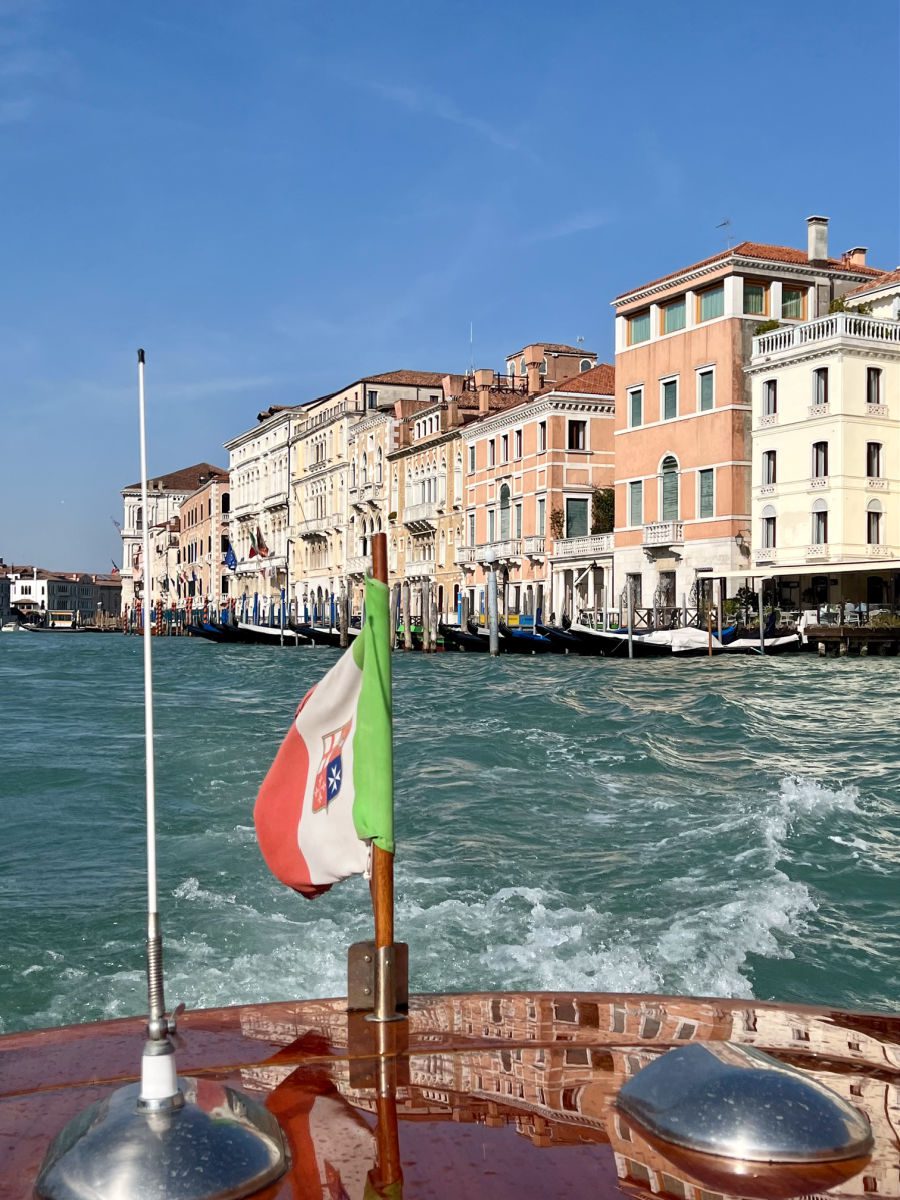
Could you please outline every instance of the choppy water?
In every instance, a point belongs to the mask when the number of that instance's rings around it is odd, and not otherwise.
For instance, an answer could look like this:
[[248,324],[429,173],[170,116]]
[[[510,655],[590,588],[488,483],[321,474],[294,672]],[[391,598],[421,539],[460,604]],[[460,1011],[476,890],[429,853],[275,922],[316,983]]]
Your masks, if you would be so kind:
[[[752,996],[896,1011],[900,982],[900,761],[896,704],[900,660],[625,661],[449,655],[395,657],[398,858],[396,866],[398,935],[410,943],[411,987],[418,990],[577,988]],[[143,1011],[144,861],[141,649],[138,638],[6,635],[0,638],[0,1031]],[[256,848],[251,822],[254,795],[301,695],[336,657],[330,649],[221,648],[189,640],[164,640],[155,649],[161,913],[167,942],[168,1000],[202,1006],[344,992],[346,944],[372,935],[366,884],[354,878],[313,903],[297,897],[270,878]]]

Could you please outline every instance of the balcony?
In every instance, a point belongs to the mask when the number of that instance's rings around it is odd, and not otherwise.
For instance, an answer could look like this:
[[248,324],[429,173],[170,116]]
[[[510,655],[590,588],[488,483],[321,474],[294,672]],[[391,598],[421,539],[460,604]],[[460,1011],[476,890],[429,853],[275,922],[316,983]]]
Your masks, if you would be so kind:
[[478,562],[488,564],[507,561],[521,558],[521,539],[507,539],[502,541],[479,545],[476,549],[476,557]]
[[829,485],[829,476],[825,475],[826,476],[818,476],[810,478],[810,489],[826,489]]
[[888,490],[888,481],[886,478],[878,477],[868,477],[866,481],[866,487],[870,490]]
[[777,425],[778,421],[778,416],[777,412],[763,414],[759,417],[758,428],[767,428]]
[[273,509],[279,507],[286,507],[288,503],[288,495],[286,491],[273,493],[264,498],[262,508],[266,510]]
[[403,524],[415,531],[431,531],[444,506],[437,501],[426,501],[418,504],[408,506],[403,509]]
[[808,408],[808,419],[814,419],[822,417],[826,417],[830,415],[830,405],[827,403],[812,404]]
[[383,497],[383,485],[374,483],[366,483],[358,486],[350,488],[350,493],[351,503],[356,507],[361,507],[367,504],[376,505],[380,503]]
[[650,524],[643,527],[643,545],[654,547],[664,547],[684,543],[684,527],[681,521],[668,521]]
[[346,564],[346,573],[350,576],[363,576],[372,569],[372,558],[370,555],[364,556],[358,555],[348,557]]
[[830,549],[827,543],[820,543],[818,544],[808,545],[805,552],[805,556],[807,560],[827,560],[830,556]]
[[867,416],[872,417],[877,417],[886,418],[890,416],[890,409],[888,405],[882,404],[866,403],[865,410]]
[[464,567],[469,566],[474,566],[476,559],[476,548],[473,546],[458,546],[456,549],[454,559],[456,565]]
[[898,557],[898,553],[890,546],[879,544],[867,544],[866,549],[867,557],[879,559]]
[[545,538],[542,536],[531,535],[524,538],[522,542],[523,551],[526,556],[533,557],[543,557],[545,554]]
[[329,531],[338,529],[342,527],[343,521],[340,513],[321,516],[317,516],[290,527],[290,535],[292,539],[308,537],[324,537]]
[[754,550],[752,556],[757,564],[774,564],[776,561],[777,553],[775,547],[766,547],[764,548],[758,548]]
[[848,343],[873,349],[890,346],[900,347],[900,322],[845,312],[841,312],[767,333],[753,339],[751,365],[759,365],[756,360],[787,359],[813,345],[819,350],[823,349],[823,343]]
[[553,555],[556,559],[565,558],[580,559],[612,554],[614,549],[614,536],[609,533],[595,535],[555,540]]
[[415,561],[407,561],[404,565],[403,575],[405,579],[409,580],[420,579],[429,579],[433,578],[435,571],[435,560],[432,558]]
[[774,495],[777,486],[773,483],[769,483],[758,486],[758,495],[763,496]]

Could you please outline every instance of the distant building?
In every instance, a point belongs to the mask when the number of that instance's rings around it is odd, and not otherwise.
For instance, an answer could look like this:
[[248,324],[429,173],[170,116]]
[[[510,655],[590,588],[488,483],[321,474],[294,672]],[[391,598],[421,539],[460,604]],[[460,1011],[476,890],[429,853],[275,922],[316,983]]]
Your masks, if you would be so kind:
[[57,572],[34,566],[21,566],[9,565],[3,577],[10,591],[9,607],[24,617],[41,623],[59,621],[66,624],[74,622],[83,625],[93,625],[101,617],[117,617],[121,610],[121,585],[118,574],[108,575],[74,572]]
[[5,571],[2,561],[0,561],[0,626],[10,620],[10,599],[11,587],[10,580]]
[[[143,567],[138,558],[145,520],[152,527],[165,525],[178,515],[178,509],[182,502],[212,476],[227,474],[223,469],[208,463],[200,463],[168,474],[148,479],[148,498],[149,512],[143,513],[141,482],[130,485],[122,490],[124,509],[124,520],[121,528],[122,546],[122,605],[130,607],[134,604],[136,581],[138,594],[143,594],[143,579],[135,580],[135,570],[143,576]],[[151,604],[160,598],[151,583]]]
[[230,501],[229,477],[227,473],[215,473],[180,505],[180,547],[182,586],[186,595],[193,598],[195,606],[208,603],[217,608],[229,599],[231,573],[224,563],[229,541]]

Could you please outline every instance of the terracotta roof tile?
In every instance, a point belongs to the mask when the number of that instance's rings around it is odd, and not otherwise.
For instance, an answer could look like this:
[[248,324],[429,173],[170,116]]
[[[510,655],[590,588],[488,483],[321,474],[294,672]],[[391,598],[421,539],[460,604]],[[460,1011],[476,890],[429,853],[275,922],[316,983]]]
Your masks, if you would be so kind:
[[[734,247],[646,283],[629,289],[614,299],[619,300],[650,287],[658,285],[693,270],[720,262],[724,263],[733,256],[756,258],[767,261],[789,263],[799,265],[809,265],[810,261],[806,252],[795,248],[752,242],[742,242]],[[882,273],[879,269],[867,266],[852,266],[845,261],[828,258],[824,260],[816,260],[815,265],[862,275],[878,275]]]
[[900,282],[900,266],[894,270],[883,272],[876,278],[871,279],[849,291],[845,296],[852,296],[871,291],[877,290],[883,287]]
[[[201,476],[209,477],[213,475],[220,477],[228,477],[227,469],[203,462],[165,475],[151,476],[147,483],[155,490],[190,493],[196,490],[204,480]],[[132,491],[141,489],[141,483],[139,482],[127,486],[123,491]]]
[[584,393],[595,395],[615,395],[615,369],[611,364],[601,363],[568,379],[544,389],[545,393],[552,392]]
[[444,376],[438,373],[403,369],[365,377],[359,382],[372,383],[378,383],[415,386],[429,386],[440,387]]

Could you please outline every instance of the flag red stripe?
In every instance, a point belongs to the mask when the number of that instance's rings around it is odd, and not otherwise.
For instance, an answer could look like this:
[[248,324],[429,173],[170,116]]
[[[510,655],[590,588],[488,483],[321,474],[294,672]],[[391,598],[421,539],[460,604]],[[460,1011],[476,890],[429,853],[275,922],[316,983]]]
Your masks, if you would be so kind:
[[308,896],[318,895],[329,889],[311,885],[309,867],[299,847],[297,833],[310,766],[307,747],[293,722],[260,789],[254,812],[257,837],[263,857],[272,873],[286,885]]

